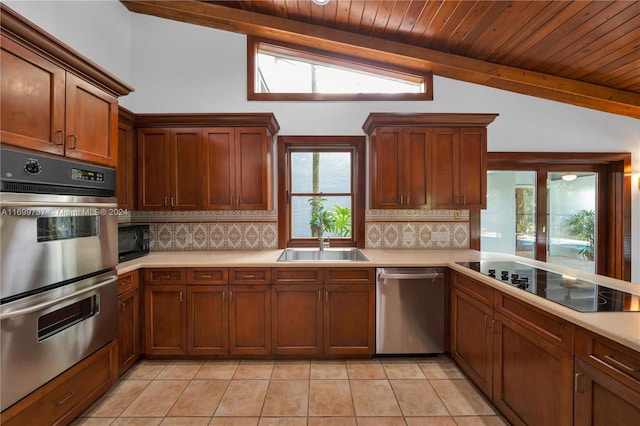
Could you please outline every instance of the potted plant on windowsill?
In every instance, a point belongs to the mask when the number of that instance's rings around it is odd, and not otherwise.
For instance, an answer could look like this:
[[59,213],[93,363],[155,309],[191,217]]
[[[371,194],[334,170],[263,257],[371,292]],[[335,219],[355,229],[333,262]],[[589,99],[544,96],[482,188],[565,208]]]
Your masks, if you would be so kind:
[[590,261],[593,261],[595,257],[595,248],[594,244],[595,240],[595,212],[592,210],[581,210],[568,218],[566,222],[569,234],[574,238],[584,241],[588,241],[588,245],[578,251],[584,258]]

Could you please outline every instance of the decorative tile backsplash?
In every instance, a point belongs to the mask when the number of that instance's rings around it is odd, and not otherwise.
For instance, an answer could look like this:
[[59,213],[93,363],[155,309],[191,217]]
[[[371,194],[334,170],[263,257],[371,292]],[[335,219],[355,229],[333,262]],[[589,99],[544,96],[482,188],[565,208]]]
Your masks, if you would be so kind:
[[[277,248],[278,238],[277,211],[133,211],[128,218],[120,218],[120,222],[150,223],[150,250],[155,251],[192,250],[256,250]],[[465,249],[469,247],[469,212],[465,210],[367,210],[365,224],[366,239],[364,247],[374,249]]]

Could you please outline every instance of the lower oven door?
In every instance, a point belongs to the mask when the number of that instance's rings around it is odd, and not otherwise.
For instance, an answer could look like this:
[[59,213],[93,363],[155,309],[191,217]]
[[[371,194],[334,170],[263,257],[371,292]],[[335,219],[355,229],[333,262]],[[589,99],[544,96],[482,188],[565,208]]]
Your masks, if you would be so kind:
[[112,272],[64,286],[35,295],[4,304],[0,308],[1,334],[1,410],[5,409],[69,368],[109,342],[116,338],[118,321],[117,308],[117,275]]

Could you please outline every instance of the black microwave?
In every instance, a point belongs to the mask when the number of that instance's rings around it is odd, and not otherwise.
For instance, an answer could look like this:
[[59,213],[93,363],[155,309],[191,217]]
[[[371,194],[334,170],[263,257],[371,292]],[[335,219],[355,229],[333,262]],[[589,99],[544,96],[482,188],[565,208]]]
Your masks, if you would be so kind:
[[122,262],[147,255],[149,252],[149,225],[120,225],[118,229],[118,248],[119,262]]

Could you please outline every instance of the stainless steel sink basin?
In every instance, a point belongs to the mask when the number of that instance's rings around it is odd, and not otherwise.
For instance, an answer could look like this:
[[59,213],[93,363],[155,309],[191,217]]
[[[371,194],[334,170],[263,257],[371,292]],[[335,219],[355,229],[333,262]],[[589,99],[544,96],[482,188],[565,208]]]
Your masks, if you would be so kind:
[[319,262],[338,262],[361,261],[369,261],[357,248],[330,248],[322,250],[311,248],[290,248],[284,250],[277,260],[278,261],[296,261]]

